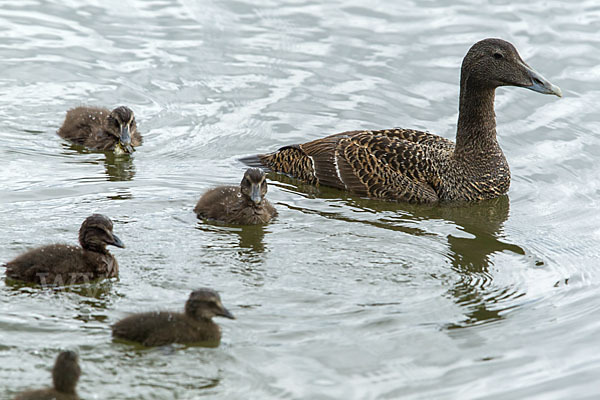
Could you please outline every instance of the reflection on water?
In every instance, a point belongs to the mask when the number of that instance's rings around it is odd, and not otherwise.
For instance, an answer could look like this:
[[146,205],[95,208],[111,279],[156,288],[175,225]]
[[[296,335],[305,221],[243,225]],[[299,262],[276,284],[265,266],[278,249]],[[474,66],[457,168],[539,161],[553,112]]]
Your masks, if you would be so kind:
[[242,276],[245,283],[256,287],[263,286],[265,277],[263,264],[265,257],[265,248],[264,241],[267,225],[236,226],[232,225],[226,225],[219,222],[211,221],[199,221],[196,227],[199,230],[214,235],[218,234],[222,236],[221,244],[229,243],[232,251],[235,251],[235,259],[240,263],[233,263],[229,268],[229,272]]
[[125,154],[116,154],[112,152],[107,152],[104,161],[105,170],[109,181],[131,181],[135,175],[135,168],[132,156]]
[[200,220],[197,225],[196,228],[202,231],[218,233],[233,237],[237,236],[237,240],[235,244],[241,249],[245,249],[248,251],[241,251],[241,253],[262,253],[265,251],[264,240],[266,225],[249,225],[245,226],[229,225],[217,221],[207,220]]
[[[490,310],[498,301],[525,295],[512,287],[492,288],[494,278],[490,270],[493,265],[493,255],[503,252],[510,252],[524,256],[526,251],[518,245],[505,242],[503,236],[503,226],[509,216],[509,196],[504,196],[494,199],[472,204],[417,205],[392,202],[386,202],[354,197],[345,192],[326,187],[311,187],[295,179],[279,174],[270,174],[270,178],[277,180],[273,185],[289,191],[312,198],[333,199],[342,198],[341,202],[349,208],[379,215],[375,220],[349,216],[344,212],[334,212],[302,208],[288,205],[288,208],[306,213],[315,213],[325,217],[348,222],[363,223],[380,228],[404,232],[417,236],[437,235],[415,226],[419,221],[430,220],[444,220],[456,225],[456,233],[447,234],[448,250],[447,256],[451,263],[451,268],[458,273],[459,278],[448,292],[457,304],[465,309],[466,320],[460,324],[449,324],[449,328],[463,327],[499,319],[502,308]],[[393,215],[383,213],[393,211]]]
[[110,151],[103,152],[90,150],[80,145],[69,143],[63,143],[63,154],[66,155],[73,156],[73,154],[95,154],[104,155],[104,157],[96,160],[91,160],[87,158],[81,161],[83,163],[103,165],[105,169],[105,174],[108,181],[130,181],[135,177],[134,155],[124,154],[115,154],[114,152]]
[[261,253],[265,251],[264,243],[265,229],[265,225],[256,225],[254,226],[243,226],[240,230],[235,232],[239,235],[239,247],[243,249],[247,249],[253,252],[257,253]]
[[[0,398],[13,398],[16,392],[46,381],[57,348],[78,345],[84,370],[79,386],[82,398],[246,398],[332,399],[519,398],[598,397],[598,345],[598,192],[600,102],[597,0],[566,2],[498,0],[476,8],[475,3],[440,0],[404,2],[350,0],[323,2],[300,0],[246,1],[128,0],[126,20],[115,2],[4,0],[0,9],[0,68],[0,226],[0,260],[11,260],[26,246],[42,245],[50,239],[71,241],[85,216],[98,211],[112,217],[128,249],[119,253],[120,279],[94,295],[26,287],[19,289],[0,283]],[[497,89],[498,139],[510,163],[513,179],[508,198],[462,207],[417,206],[370,201],[272,176],[268,196],[281,216],[262,227],[232,227],[197,221],[191,210],[200,190],[229,182],[238,184],[244,167],[235,159],[351,129],[417,128],[453,139],[456,129],[461,59],[469,47],[484,37],[501,37],[514,43],[524,58],[565,91],[560,102],[519,89]],[[199,285],[214,287],[236,311],[237,321],[222,321],[223,341],[218,349],[177,348],[171,353],[131,351],[110,341],[110,325],[130,312],[182,308],[182,298]],[[128,159],[68,146],[55,134],[66,110],[81,104],[129,104],[144,122],[147,141]]]
[[502,228],[509,215],[509,199],[507,195],[502,197],[474,204],[438,208],[441,217],[454,222],[460,228],[461,236],[448,234],[449,256],[453,269],[459,273],[459,279],[448,292],[454,298],[457,304],[465,308],[466,320],[459,324],[451,324],[449,328],[463,327],[479,323],[495,321],[501,318],[500,313],[503,309],[490,310],[499,299],[514,298],[523,295],[510,287],[492,289],[491,296],[487,289],[492,286],[493,276],[489,269],[493,266],[492,255],[506,251],[524,255],[525,251],[517,245],[506,243],[502,240]]

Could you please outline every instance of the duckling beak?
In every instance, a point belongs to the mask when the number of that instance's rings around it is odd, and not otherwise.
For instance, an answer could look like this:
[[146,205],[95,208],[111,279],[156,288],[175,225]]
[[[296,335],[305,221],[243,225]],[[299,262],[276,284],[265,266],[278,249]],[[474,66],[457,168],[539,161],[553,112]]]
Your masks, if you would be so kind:
[[232,313],[223,306],[221,305],[219,314],[216,315],[224,317],[231,319],[235,319],[235,318]]
[[121,128],[120,139],[119,139],[124,151],[128,152],[129,153],[133,152],[134,150],[131,144],[130,126],[131,125],[127,124],[123,126],[121,126]]
[[254,182],[251,186],[251,192],[250,199],[257,205],[258,205],[262,202],[263,198],[261,192],[261,185],[259,184],[254,184]]
[[522,66],[526,71],[533,84],[524,87],[526,88],[539,93],[546,94],[552,94],[562,98],[562,92],[560,88],[547,80],[540,74],[532,68],[527,65],[528,64],[523,63]]
[[113,241],[108,243],[107,244],[115,246],[121,248],[125,248],[125,246],[121,240],[115,235],[114,234],[112,235]]

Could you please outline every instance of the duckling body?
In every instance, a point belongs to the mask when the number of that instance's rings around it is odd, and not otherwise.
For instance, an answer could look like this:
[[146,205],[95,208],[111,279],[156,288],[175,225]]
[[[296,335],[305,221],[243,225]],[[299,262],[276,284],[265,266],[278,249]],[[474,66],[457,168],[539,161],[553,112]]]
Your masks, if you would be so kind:
[[202,196],[193,210],[199,218],[203,218],[215,220],[231,224],[246,225],[251,225],[268,223],[271,219],[277,215],[277,211],[265,197],[267,190],[266,176],[260,169],[252,168],[247,170],[241,183],[240,186],[223,186],[211,189]]
[[15,397],[14,400],[80,400],[76,392],[76,385],[81,373],[76,353],[70,351],[66,351],[59,354],[57,358],[52,372],[53,380],[53,388],[34,390],[23,392]]
[[112,233],[112,221],[103,215],[95,214],[84,220],[79,232],[80,247],[62,244],[49,245],[31,250],[19,256],[5,265],[7,278],[32,283],[47,285],[59,285],[81,283],[86,283],[104,277],[118,277],[118,262],[111,253],[106,249],[106,245],[125,247],[118,237]]
[[376,199],[422,203],[465,201],[476,201],[498,197],[508,191],[510,184],[510,172],[508,163],[497,141],[494,108],[495,89],[500,86],[515,86],[524,87],[541,93],[562,96],[559,89],[525,64],[512,44],[499,39],[485,39],[473,45],[462,62],[459,114],[456,143],[428,132],[398,128],[374,131],[348,131],[298,145],[285,146],[274,153],[249,157],[241,160],[249,165],[258,166],[286,174],[313,184],[322,184]]
[[221,331],[218,325],[211,320],[197,320],[182,313],[172,312],[148,312],[130,316],[118,322],[113,328],[113,336],[142,344],[149,347],[166,345],[172,343],[187,344],[209,342],[216,343],[220,342],[221,336]]
[[192,292],[186,304],[184,313],[170,312],[151,312],[135,314],[125,318],[112,326],[113,337],[139,343],[145,346],[160,346],[173,343],[186,344],[201,344],[211,346],[218,346],[221,338],[221,331],[218,325],[212,321],[212,317],[219,316],[234,319],[233,315],[223,306],[218,293],[210,289],[200,289]]
[[86,107],[80,106],[68,111],[62,126],[58,131],[58,135],[76,144],[81,145],[93,150],[112,151],[119,153],[133,153],[133,148],[142,144],[142,137],[138,131],[133,112],[128,107],[122,106],[116,108],[112,111],[106,108],[96,107]]

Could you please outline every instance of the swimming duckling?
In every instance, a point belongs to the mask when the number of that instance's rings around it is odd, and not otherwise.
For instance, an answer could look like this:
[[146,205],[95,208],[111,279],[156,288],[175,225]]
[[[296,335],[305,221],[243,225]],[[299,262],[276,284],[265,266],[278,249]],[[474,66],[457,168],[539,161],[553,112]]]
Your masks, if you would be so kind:
[[277,211],[265,198],[267,191],[266,175],[263,171],[257,168],[251,168],[246,171],[239,187],[235,186],[223,186],[211,189],[202,196],[193,210],[199,218],[204,218],[216,220],[231,224],[246,225],[262,224],[267,223],[274,217],[277,216]]
[[112,245],[121,248],[125,247],[121,240],[113,233],[113,222],[104,215],[93,214],[83,222],[79,231],[79,240],[81,247],[59,244],[49,245],[31,250],[19,256],[5,265],[7,278],[33,283],[61,285],[65,284],[84,283],[103,277],[118,277],[118,262],[108,251],[105,246]]
[[76,392],[76,386],[81,373],[80,367],[78,363],[78,357],[76,353],[72,351],[65,351],[60,353],[56,359],[52,372],[53,388],[27,391],[17,395],[13,400],[78,400],[79,398]]
[[113,150],[119,154],[134,152],[134,147],[142,144],[142,137],[138,131],[133,111],[125,106],[118,107],[111,111],[105,108],[79,106],[68,111],[62,126],[58,131],[58,135],[76,144],[81,145],[93,150]]
[[494,109],[495,89],[501,86],[523,87],[539,93],[562,96],[560,89],[548,81],[524,62],[513,45],[501,39],[486,39],[474,44],[464,57],[461,70],[459,109],[456,143],[436,135],[411,129],[394,128],[388,130],[343,132],[302,144],[285,146],[273,153],[253,156],[242,159],[248,166],[258,166],[312,183],[326,185],[370,198],[420,203],[475,201],[499,197],[508,191],[510,183],[509,166],[496,138],[496,123]]
[[169,312],[150,312],[131,315],[113,325],[112,330],[113,337],[140,343],[145,346],[160,346],[173,343],[186,344],[202,344],[208,346],[215,347],[219,345],[221,337],[221,331],[218,325],[212,321],[212,317],[219,316],[235,319],[233,315],[223,306],[219,294],[212,289],[202,288],[192,292],[185,305],[185,313]]

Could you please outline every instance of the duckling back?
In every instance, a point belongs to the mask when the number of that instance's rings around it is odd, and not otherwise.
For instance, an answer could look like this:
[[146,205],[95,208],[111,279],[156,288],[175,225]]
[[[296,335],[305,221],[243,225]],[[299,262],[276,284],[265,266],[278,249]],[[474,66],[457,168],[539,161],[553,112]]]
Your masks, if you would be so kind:
[[201,344],[209,346],[218,346],[221,338],[221,331],[217,324],[209,319],[195,319],[181,313],[171,312],[149,312],[130,316],[114,324],[112,329],[113,337],[134,342],[140,343],[145,346],[160,346],[173,343],[188,344]]
[[58,130],[58,135],[76,144],[84,146],[91,149],[104,150],[108,150],[113,148],[117,142],[117,137],[105,133],[107,129],[107,119],[110,114],[110,110],[98,107],[77,107],[68,111],[62,126]]
[[33,249],[19,256],[6,264],[6,274],[8,278],[21,281],[45,285],[60,285],[80,283],[86,283],[102,277],[118,277],[118,262],[110,253],[101,253],[85,250],[80,247],[61,244],[55,244]]
[[268,200],[264,199],[260,205],[256,206],[247,201],[241,192],[240,187],[232,186],[222,186],[208,190],[199,200],[194,209],[194,211],[199,218],[215,220],[231,224],[248,225],[261,224],[268,223],[271,219],[277,215],[277,211]]
[[142,138],[137,128],[132,112],[127,107],[119,107],[111,112],[108,108],[96,107],[86,107],[82,106],[71,109],[67,113],[64,122],[57,132],[59,136],[68,140],[75,144],[81,145],[93,150],[115,150],[119,149],[128,152],[133,151],[132,147],[129,151],[120,148],[120,132],[118,124],[115,120],[114,115],[123,113],[117,113],[120,109],[124,109],[131,113],[131,118],[127,130],[130,142],[130,146],[136,147],[142,144]]

